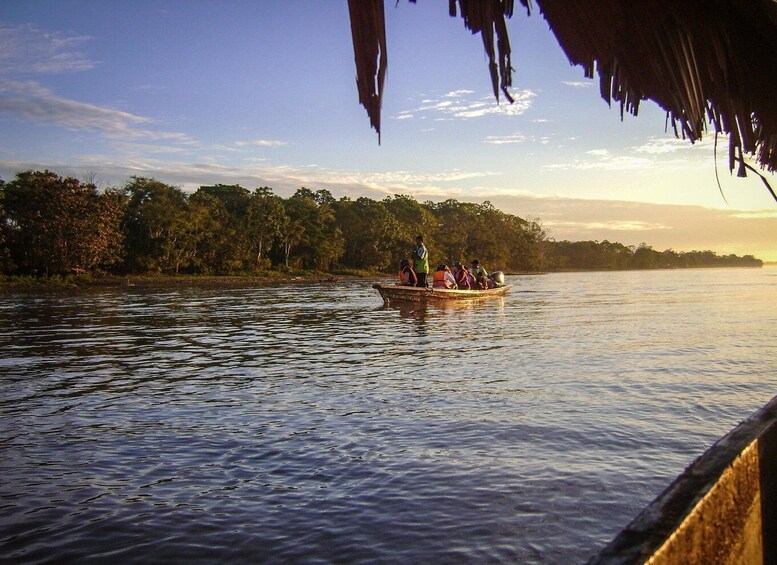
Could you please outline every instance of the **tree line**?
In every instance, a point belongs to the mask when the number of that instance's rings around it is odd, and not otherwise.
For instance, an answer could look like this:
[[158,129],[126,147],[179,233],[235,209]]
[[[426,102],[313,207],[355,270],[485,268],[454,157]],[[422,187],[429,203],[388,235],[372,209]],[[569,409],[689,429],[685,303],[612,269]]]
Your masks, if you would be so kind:
[[671,249],[658,251],[644,243],[637,246],[626,246],[618,242],[600,241],[584,241],[572,242],[566,241],[553,242],[553,265],[556,270],[660,269],[677,268],[721,267],[761,267],[763,262],[751,255],[738,256],[733,254],[720,255],[708,250],[702,251],[678,252]]
[[152,178],[132,177],[124,186],[98,190],[95,184],[45,171],[23,171],[8,182],[0,181],[0,274],[48,276],[76,273],[105,274],[247,274],[271,270],[301,269],[334,272],[346,270],[395,272],[400,259],[410,255],[416,235],[423,233],[434,263],[477,258],[488,267],[514,273],[563,269],[616,269],[716,266],[760,266],[761,262],[751,256],[719,256],[711,251],[679,253],[669,250],[660,253],[643,244],[636,248],[608,242],[557,242],[548,237],[539,219],[528,220],[498,210],[488,202],[478,204],[448,200],[441,202],[418,202],[412,196],[396,195],[379,200],[364,197],[335,199],[329,191],[301,188],[288,198],[277,196],[270,187],[259,187],[251,191],[239,185],[204,185],[191,194]]

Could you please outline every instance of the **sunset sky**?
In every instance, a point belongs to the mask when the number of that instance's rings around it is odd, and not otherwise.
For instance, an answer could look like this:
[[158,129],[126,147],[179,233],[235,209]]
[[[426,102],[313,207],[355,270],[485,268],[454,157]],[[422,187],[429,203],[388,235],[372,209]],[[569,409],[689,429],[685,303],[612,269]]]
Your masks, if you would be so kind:
[[120,186],[132,175],[153,177],[192,191],[202,184],[238,183],[247,188],[269,186],[284,198],[300,187],[329,189],[336,198],[409,194],[422,201],[450,198],[478,202],[488,200],[501,209],[528,218],[540,218],[553,238],[610,240],[678,250],[707,249],[777,261],[777,207],[758,178],[738,179],[727,172],[727,140],[719,139],[717,166],[724,198],[716,182],[712,135],[694,146],[665,130],[665,114],[653,102],[643,102],[638,118],[621,115],[600,98],[597,81],[585,79],[581,68],[571,66],[540,13],[518,9],[508,24],[513,48],[513,105],[493,100],[481,39],[468,33],[460,19],[449,18],[446,0],[386,1],[389,67],[384,102],[381,146],[357,97],[347,0],[143,1],[5,0],[0,5],[0,176],[8,181],[20,170],[45,168],[82,179],[94,175],[101,186]]

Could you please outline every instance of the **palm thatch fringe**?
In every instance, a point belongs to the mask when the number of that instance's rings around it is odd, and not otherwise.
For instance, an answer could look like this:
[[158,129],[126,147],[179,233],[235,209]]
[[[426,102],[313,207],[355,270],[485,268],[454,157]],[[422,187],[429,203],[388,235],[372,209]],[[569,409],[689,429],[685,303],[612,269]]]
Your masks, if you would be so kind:
[[[452,18],[457,16],[457,3],[466,28],[474,34],[480,33],[489,62],[489,70],[495,98],[499,101],[499,88],[510,103],[514,101],[508,90],[512,83],[511,50],[505,18],[512,17],[514,6],[514,0],[449,0],[449,14]],[[529,10],[529,0],[519,0]],[[495,63],[498,55],[499,64]],[[496,35],[496,50],[494,41]],[[413,4],[417,0],[410,0]]]
[[364,106],[367,111],[372,126],[378,134],[380,143],[382,97],[387,67],[386,39],[383,0],[349,0],[348,3],[357,74],[356,78],[360,104]]
[[593,78],[595,69],[599,76],[601,96],[609,103],[618,102],[621,110],[637,115],[641,99],[651,99],[666,111],[676,134],[693,142],[701,138],[709,122],[716,132],[729,135],[729,169],[745,172],[743,153],[754,154],[760,166],[769,171],[777,171],[777,2],[770,0],[691,0],[680,2],[665,0],[535,0],[570,61],[583,67],[587,77]]
[[[621,113],[638,114],[640,101],[650,98],[665,110],[676,135],[694,142],[700,139],[708,126],[729,136],[729,169],[743,175],[747,168],[743,154],[755,155],[759,166],[770,172],[777,171],[777,2],[772,0],[535,0],[571,63],[582,66],[587,77],[599,76],[600,94],[609,103],[618,102]],[[366,108],[372,125],[380,134],[380,111],[386,64],[385,27],[382,0],[349,0],[360,101]],[[514,0],[449,0],[449,14],[460,14],[467,29],[482,35],[495,97],[499,100],[499,89],[511,100],[508,90],[512,83],[511,52],[505,19],[512,16]],[[530,12],[532,0],[519,0]]]

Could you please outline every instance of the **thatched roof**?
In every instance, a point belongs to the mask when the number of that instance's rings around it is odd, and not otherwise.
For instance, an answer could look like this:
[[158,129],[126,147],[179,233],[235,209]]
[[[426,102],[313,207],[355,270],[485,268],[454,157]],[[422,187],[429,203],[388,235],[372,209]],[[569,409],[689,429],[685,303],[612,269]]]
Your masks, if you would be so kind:
[[[601,95],[608,104],[619,103],[621,112],[637,114],[641,100],[651,99],[664,109],[676,134],[693,142],[701,138],[706,129],[729,136],[728,167],[743,176],[749,167],[742,154],[754,155],[759,166],[768,171],[777,172],[777,0],[534,0],[572,64],[582,66],[588,78],[598,74]],[[387,60],[383,0],[349,0],[360,102],[366,107],[372,125],[380,135],[380,113]],[[514,0],[449,0],[451,16],[461,15],[467,28],[482,35],[495,95],[498,99],[500,89],[508,99],[512,72],[509,41],[505,20],[513,15]],[[530,12],[533,6],[531,0],[518,0]]]

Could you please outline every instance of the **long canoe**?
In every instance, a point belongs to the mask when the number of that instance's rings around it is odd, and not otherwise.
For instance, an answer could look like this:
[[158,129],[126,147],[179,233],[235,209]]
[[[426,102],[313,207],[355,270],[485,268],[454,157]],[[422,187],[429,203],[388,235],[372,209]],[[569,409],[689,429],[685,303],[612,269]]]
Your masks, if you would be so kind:
[[466,290],[431,288],[405,286],[397,284],[390,285],[374,284],[373,288],[377,289],[386,304],[397,301],[410,302],[465,300],[500,297],[507,293],[512,286],[508,285],[486,290]]
[[679,563],[777,563],[777,396],[720,439],[705,453],[694,461],[597,556],[588,561],[589,565],[648,563],[659,565]]

